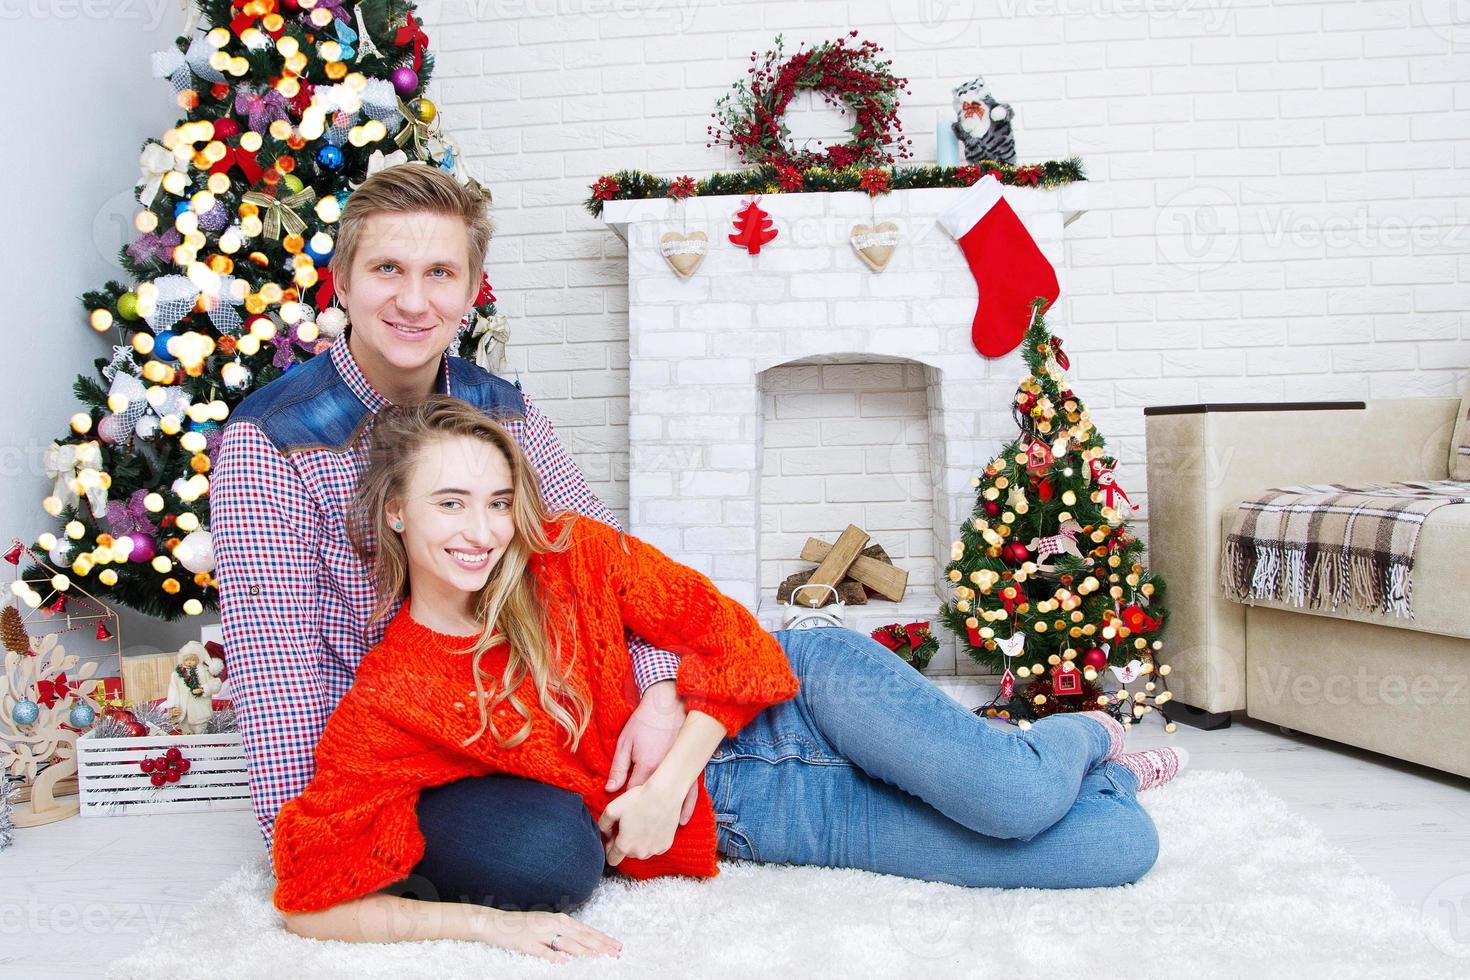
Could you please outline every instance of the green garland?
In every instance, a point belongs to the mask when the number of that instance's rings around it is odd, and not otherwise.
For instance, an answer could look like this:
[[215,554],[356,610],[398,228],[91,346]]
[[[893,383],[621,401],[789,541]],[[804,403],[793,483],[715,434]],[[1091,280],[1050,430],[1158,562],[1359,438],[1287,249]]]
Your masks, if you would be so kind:
[[1051,188],[1086,179],[1080,157],[1015,167],[990,161],[957,167],[925,166],[863,169],[854,167],[836,170],[820,167],[783,173],[771,166],[733,172],[717,172],[697,181],[687,176],[670,180],[637,170],[622,170],[601,177],[591,185],[591,192],[584,205],[590,216],[601,217],[603,205],[607,200],[635,200],[733,195],[854,191],[895,190],[969,186],[988,173],[995,173],[1002,184]]

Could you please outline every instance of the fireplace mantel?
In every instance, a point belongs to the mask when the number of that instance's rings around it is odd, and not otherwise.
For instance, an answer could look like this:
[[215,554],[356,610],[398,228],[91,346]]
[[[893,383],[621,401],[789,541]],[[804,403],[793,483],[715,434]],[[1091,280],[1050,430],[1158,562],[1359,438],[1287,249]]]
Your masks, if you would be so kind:
[[[630,358],[630,531],[710,576],[721,590],[743,602],[769,627],[777,627],[773,585],[761,581],[761,538],[772,533],[772,514],[762,515],[762,470],[765,463],[763,376],[808,365],[903,365],[904,377],[918,379],[912,398],[927,421],[927,480],[933,501],[925,503],[923,570],[896,556],[894,562],[928,584],[899,605],[879,600],[848,609],[849,624],[862,630],[898,620],[933,619],[948,584],[941,575],[960,522],[969,517],[974,501],[970,480],[1014,432],[1009,409],[1021,366],[1018,355],[990,361],[977,354],[969,340],[978,287],[960,248],[935,222],[962,189],[899,190],[876,198],[854,192],[763,195],[760,200],[779,234],[755,256],[729,242],[733,216],[746,196],[605,202],[603,220],[627,243]],[[1065,322],[1066,275],[1064,241],[1068,228],[1086,211],[1089,185],[1078,182],[1052,190],[1006,187],[1004,195],[1056,269],[1064,297],[1047,316],[1055,328]],[[855,225],[897,224],[901,241],[883,272],[872,272],[848,242]],[[678,278],[659,252],[659,239],[668,232],[705,232],[709,251],[689,279]],[[938,629],[943,643],[929,673],[980,673]],[[864,526],[863,504],[829,503],[835,518]],[[881,543],[884,530],[870,528]]]

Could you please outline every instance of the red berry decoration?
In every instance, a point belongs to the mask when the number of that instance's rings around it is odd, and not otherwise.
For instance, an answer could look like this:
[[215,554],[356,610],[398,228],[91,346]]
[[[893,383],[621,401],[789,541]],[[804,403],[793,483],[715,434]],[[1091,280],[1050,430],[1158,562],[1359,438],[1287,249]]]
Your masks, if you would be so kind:
[[163,773],[155,772],[150,777],[151,784],[155,787],[160,787],[164,785],[166,781],[166,779]]
[[152,773],[155,768],[154,760],[146,758],[140,761],[140,769],[145,773]]
[[180,778],[181,774],[179,770],[175,769],[169,769],[165,774],[165,778],[169,783],[177,782]]
[[187,773],[190,768],[190,762],[186,759],[181,759],[178,764],[177,768],[180,773]]
[[182,758],[182,752],[176,747],[171,747],[166,750],[165,757],[168,761],[172,761],[176,762]]

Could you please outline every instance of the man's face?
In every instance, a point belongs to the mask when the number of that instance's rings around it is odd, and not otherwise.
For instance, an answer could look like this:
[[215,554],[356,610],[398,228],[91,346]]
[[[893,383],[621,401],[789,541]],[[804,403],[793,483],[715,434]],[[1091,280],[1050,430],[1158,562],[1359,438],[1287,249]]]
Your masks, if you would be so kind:
[[367,216],[347,280],[338,290],[350,320],[355,353],[369,357],[383,367],[412,372],[438,360],[451,343],[479,285],[480,271],[467,269],[468,233],[463,222],[452,216],[421,212],[402,214],[380,212]]

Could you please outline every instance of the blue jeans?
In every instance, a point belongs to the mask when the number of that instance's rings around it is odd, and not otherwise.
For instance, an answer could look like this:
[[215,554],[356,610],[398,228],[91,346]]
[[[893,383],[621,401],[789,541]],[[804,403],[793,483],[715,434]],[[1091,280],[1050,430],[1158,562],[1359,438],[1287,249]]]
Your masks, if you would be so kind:
[[563,789],[511,775],[495,774],[462,779],[422,791],[415,811],[425,842],[425,852],[409,877],[384,889],[390,894],[427,901],[473,903],[506,910],[569,911],[588,901],[604,875],[605,859],[600,832],[580,796]]
[[1159,842],[1152,820],[1136,801],[1137,780],[1120,762],[1103,760],[1110,741],[1101,723],[1078,715],[1051,716],[1022,731],[996,727],[961,706],[875,640],[849,630],[828,627],[776,633],[802,686],[795,698],[765,710],[737,734],[723,739],[705,770],[706,785],[717,812],[719,850],[726,856],[767,862],[852,868],[969,886],[1063,888],[1113,886],[1135,881],[1154,865]]

